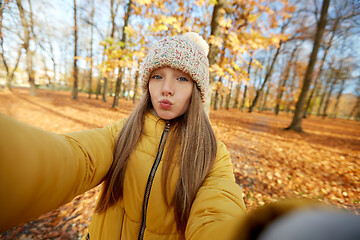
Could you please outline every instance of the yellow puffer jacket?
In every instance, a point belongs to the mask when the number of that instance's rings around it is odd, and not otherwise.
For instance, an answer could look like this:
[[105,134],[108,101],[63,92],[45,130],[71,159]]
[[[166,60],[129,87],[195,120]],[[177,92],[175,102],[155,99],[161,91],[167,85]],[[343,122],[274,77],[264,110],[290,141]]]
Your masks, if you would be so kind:
[[[59,135],[40,130],[15,121],[1,114],[0,117],[0,232],[56,208],[70,201],[76,196],[88,190],[101,183],[111,164],[116,140],[125,120],[120,121],[103,128]],[[90,239],[137,239],[142,219],[142,206],[148,176],[156,155],[165,124],[149,112],[146,117],[143,135],[136,149],[131,156],[127,166],[124,182],[124,198],[102,215],[94,214],[90,225],[89,232]],[[192,206],[185,234],[186,239],[229,239],[236,231],[239,219],[244,215],[245,208],[240,187],[235,183],[229,153],[223,143],[218,142],[218,151],[215,163],[198,192]],[[160,162],[152,186],[149,198],[144,239],[179,239],[181,235],[177,232],[173,211],[167,207],[164,202],[160,183],[162,163]],[[178,166],[170,180],[170,192],[174,191],[178,175]]]

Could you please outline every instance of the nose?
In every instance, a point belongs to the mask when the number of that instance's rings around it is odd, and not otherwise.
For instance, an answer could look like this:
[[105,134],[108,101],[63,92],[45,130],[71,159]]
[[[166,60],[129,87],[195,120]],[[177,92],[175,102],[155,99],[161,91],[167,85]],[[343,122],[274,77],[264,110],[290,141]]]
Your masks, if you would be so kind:
[[174,94],[174,90],[173,81],[171,78],[168,77],[163,80],[163,82],[161,92],[163,96],[170,96],[168,95],[172,96]]

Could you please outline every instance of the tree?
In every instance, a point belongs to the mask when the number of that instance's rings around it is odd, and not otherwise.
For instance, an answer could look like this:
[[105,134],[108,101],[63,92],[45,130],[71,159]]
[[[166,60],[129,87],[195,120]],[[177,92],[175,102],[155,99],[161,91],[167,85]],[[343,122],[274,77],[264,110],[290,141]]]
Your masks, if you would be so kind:
[[327,115],[327,109],[329,105],[330,99],[335,86],[336,85],[338,80],[337,77],[332,77],[332,80],[329,82],[331,82],[329,91],[327,92],[325,104],[322,115],[324,117],[328,116]]
[[286,111],[288,114],[293,107],[294,107],[296,99],[296,91],[297,93],[296,87],[298,80],[302,76],[304,71],[303,66],[304,64],[298,59],[299,55],[297,53],[296,59],[294,62],[292,73],[292,75],[288,81],[289,81],[289,87],[286,92],[286,96],[285,100],[286,106]]
[[52,85],[53,85],[53,84],[50,77],[48,73],[48,67],[47,67],[45,54],[42,55],[42,60],[44,68],[44,75],[46,76],[44,76],[46,79],[48,83],[46,84]]
[[[245,83],[244,88],[243,99],[242,97],[241,111],[244,111],[246,98],[247,96],[247,83]],[[253,56],[251,51],[250,55],[250,59],[248,64],[247,73],[249,77],[250,75],[252,62],[253,60]]]
[[[313,89],[312,90],[308,99],[306,107],[304,111],[304,116],[302,117],[306,118],[307,112],[308,110],[313,96],[318,87],[320,77],[321,77],[323,71],[323,67],[328,53],[330,48],[332,45],[333,40],[335,36],[335,32],[337,27],[337,24],[334,24],[332,28],[331,36],[324,52],[324,54],[322,60],[321,59],[319,70],[316,76]],[[323,90],[326,91],[326,90],[327,89]],[[320,110],[320,107],[319,108]]]
[[271,87],[271,78],[268,82],[267,87],[267,89],[265,93],[263,102],[260,108],[260,112],[261,111],[265,110],[266,112],[267,107],[266,109],[267,101]]
[[313,48],[310,56],[308,65],[305,76],[304,75],[303,85],[296,107],[294,115],[290,126],[286,129],[301,132],[303,131],[301,126],[301,122],[303,117],[304,106],[309,88],[311,83],[311,76],[316,62],[317,56],[318,51],[324,30],[327,20],[327,14],[330,0],[324,0],[322,4],[321,14],[320,19],[317,24],[317,28],[314,40]]
[[35,74],[33,68],[33,52],[30,48],[30,44],[31,38],[35,37],[33,30],[32,11],[31,6],[31,2],[32,1],[28,0],[30,8],[29,14],[29,18],[30,20],[27,19],[21,0],[16,1],[20,15],[23,31],[24,36],[23,37],[23,48],[25,49],[26,53],[26,57],[27,69],[28,79],[30,86],[30,95],[35,97],[36,93],[35,78]]
[[92,90],[92,86],[93,68],[93,46],[94,24],[94,17],[95,11],[94,0],[92,0],[91,3],[92,10],[90,16],[91,20],[90,21],[91,30],[90,51],[90,65],[89,82],[89,91],[88,96],[89,100],[91,98]]
[[250,107],[249,108],[248,112],[252,112],[254,107],[255,107],[259,99],[260,95],[262,92],[268,80],[269,80],[272,73],[273,68],[276,61],[277,57],[278,56],[280,52],[281,46],[283,42],[284,41],[280,40],[279,44],[276,49],[276,51],[273,58],[270,66],[266,73],[265,78],[261,85],[261,87],[257,90],[256,91],[256,95]]
[[78,48],[78,38],[77,19],[77,9],[76,0],[73,1],[74,5],[74,50],[73,69],[73,76],[74,80],[73,87],[73,99],[75,100],[77,99],[78,89],[78,69],[77,65],[78,53],[77,54]]
[[345,83],[345,79],[342,79],[340,84],[340,88],[337,95],[336,100],[336,101],[333,112],[333,117],[335,118],[337,117],[337,113],[340,100],[341,97],[344,89]]
[[[222,105],[223,104],[219,103],[219,97],[220,93],[222,96],[222,86],[223,88],[222,82],[224,75],[220,73],[218,81],[215,88],[214,105],[214,110],[218,110],[220,105],[221,107]],[[221,52],[220,63],[222,67],[225,63],[225,53],[227,46],[227,34],[225,34],[224,39],[225,39],[225,43]],[[213,66],[216,67],[217,67],[217,65]]]
[[[8,2],[0,0],[0,42],[1,50],[0,54],[6,71],[6,76],[7,80],[6,87],[7,89],[11,89],[11,83],[14,77],[14,74],[17,68],[21,57],[21,53],[22,47],[19,47],[19,48],[16,60],[15,65],[12,69],[13,70],[10,69],[8,61],[6,60],[5,53],[4,45],[3,32],[3,27],[2,22],[3,24],[3,18],[4,10]],[[0,88],[1,90],[1,85]]]
[[333,111],[333,117],[336,117],[337,108],[343,91],[344,90],[345,80],[347,79],[351,79],[349,72],[351,72],[351,66],[347,60],[349,59],[345,58],[344,59],[340,59],[337,68],[336,65],[334,68],[333,64],[335,65],[336,63],[331,64],[331,76],[333,80],[331,82],[330,88],[328,92],[323,111],[322,116],[324,117],[328,116],[327,111],[330,101],[330,99],[335,88],[338,82],[339,83],[340,82],[339,90],[336,98],[336,102]]
[[55,56],[53,45],[52,40],[53,42],[53,40],[49,38],[48,42],[50,50],[49,55],[53,63],[53,73],[54,73],[53,77],[52,86],[53,90],[55,90],[55,85],[57,72],[56,68],[57,69],[56,65]]
[[251,113],[256,105],[264,88],[268,81],[271,77],[272,71],[278,56],[281,50],[282,44],[286,42],[288,40],[283,35],[287,27],[291,21],[291,18],[287,18],[289,19],[286,19],[281,28],[279,36],[281,38],[277,41],[276,46],[276,51],[272,60],[270,66],[267,70],[264,80],[261,85],[261,87],[256,90],[256,94],[254,99],[252,102],[252,103],[249,108],[249,112]]
[[326,95],[328,91],[329,86],[331,82],[331,77],[326,76],[326,81],[320,98],[320,102],[317,110],[317,115],[319,116],[321,115],[321,111],[323,106],[323,104],[326,98]]
[[279,83],[278,94],[277,94],[275,110],[275,114],[278,115],[280,108],[280,104],[282,100],[282,98],[286,85],[288,79],[290,74],[290,70],[292,67],[294,59],[298,46],[299,45],[296,45],[293,50],[291,54],[290,58],[285,68],[284,74],[280,82]]
[[[120,4],[118,3],[115,4],[115,0],[110,0],[110,8],[111,26],[111,30],[110,37],[111,41],[113,41],[115,34],[115,29],[116,27],[115,20],[118,10],[118,8]],[[107,73],[103,80],[103,88],[102,101],[105,102],[107,101],[107,97],[108,79],[108,75]],[[104,48],[104,55],[107,50],[105,46]],[[107,67],[105,68],[108,69]],[[109,70],[105,70],[107,71]]]
[[[220,50],[219,48],[219,44],[218,43],[221,38],[221,28],[220,21],[224,18],[225,14],[225,0],[218,0],[215,5],[213,9],[211,24],[211,34],[210,39],[212,39],[212,43],[210,40],[208,57],[209,61],[209,66],[211,67],[217,63],[218,59],[218,54]],[[209,82],[210,86],[209,89],[209,93],[204,107],[207,114],[209,117],[211,98],[211,90],[214,83],[216,74],[215,73],[210,71]]]
[[[309,97],[307,103],[304,114],[304,119],[311,104],[312,99],[315,94],[316,97],[319,90],[320,82],[320,78],[323,71],[324,65],[326,58],[329,53],[331,48],[333,48],[336,37],[340,39],[341,38],[347,38],[351,34],[351,30],[355,27],[356,24],[352,24],[352,21],[357,18],[360,14],[360,9],[356,2],[357,1],[346,1],[342,2],[334,2],[333,13],[329,18],[329,23],[330,27],[329,32],[330,37],[324,44],[324,54],[322,59],[320,62],[320,66],[314,82],[314,85],[312,89]],[[346,40],[344,39],[343,41],[345,44]],[[318,107],[321,109],[321,106]]]
[[348,114],[348,119],[350,119],[354,116],[357,121],[360,120],[360,76],[358,76],[357,79],[355,91],[355,96],[357,96],[357,98],[356,102],[349,115]]
[[242,82],[238,82],[240,83],[237,83],[235,90],[235,97],[234,101],[233,108],[238,108],[240,95],[241,91]]
[[[128,25],[130,14],[132,10],[132,0],[129,0],[126,13],[124,17],[124,24],[122,30],[122,34],[121,43],[122,45],[121,47],[122,51],[125,47],[126,43],[126,31],[125,31]],[[122,81],[123,75],[123,71],[124,71],[120,65],[119,68],[118,66],[119,72],[118,77],[116,81],[115,96],[113,101],[112,108],[117,108],[118,104],[119,95]]]
[[137,98],[138,84],[139,79],[140,75],[140,72],[138,71],[136,71],[135,80],[134,88],[133,103],[135,104]]
[[[100,68],[100,73],[98,78],[96,92],[96,99],[98,99],[98,97],[101,93],[101,86],[102,84],[101,84],[103,80],[103,72]],[[104,62],[105,54],[102,54],[102,59],[101,63],[103,64]],[[104,85],[105,87],[105,84],[103,84]]]

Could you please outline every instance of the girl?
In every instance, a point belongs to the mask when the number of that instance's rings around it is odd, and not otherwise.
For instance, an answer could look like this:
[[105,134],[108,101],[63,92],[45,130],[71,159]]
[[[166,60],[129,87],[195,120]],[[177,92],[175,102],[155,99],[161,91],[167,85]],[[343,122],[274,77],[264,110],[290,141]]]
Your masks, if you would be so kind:
[[104,128],[59,135],[47,132],[19,123],[4,116],[0,116],[0,226],[2,231],[69,202],[76,196],[103,182],[103,187],[89,229],[89,233],[82,239],[229,239],[235,231],[237,221],[245,211],[241,190],[234,180],[231,160],[224,144],[216,140],[211,126],[202,105],[207,94],[209,82],[208,44],[197,33],[188,33],[183,35],[165,38],[154,44],[145,58],[141,66],[143,97],[128,119],[117,122]]

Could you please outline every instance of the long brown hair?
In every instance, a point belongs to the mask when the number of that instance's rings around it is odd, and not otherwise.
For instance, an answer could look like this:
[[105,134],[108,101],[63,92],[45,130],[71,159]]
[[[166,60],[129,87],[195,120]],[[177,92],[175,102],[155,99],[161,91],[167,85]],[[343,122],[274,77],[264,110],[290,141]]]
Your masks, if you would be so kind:
[[[184,233],[190,212],[191,206],[197,192],[211,168],[215,159],[217,151],[216,139],[208,118],[203,108],[200,92],[194,84],[190,103],[188,111],[183,115],[178,118],[171,121],[171,128],[167,145],[167,150],[164,158],[169,161],[163,161],[162,187],[164,199],[175,211],[175,219],[179,230]],[[135,149],[143,132],[143,128],[145,119],[145,114],[151,110],[152,106],[148,89],[145,92],[141,100],[128,119],[121,131],[115,147],[113,162],[107,175],[105,178],[103,188],[95,212],[102,213],[122,198],[123,194],[123,183],[127,162],[131,154]],[[174,159],[180,167],[180,174],[172,200],[169,203],[166,198],[169,188],[167,179],[169,179],[173,170],[170,163],[173,158],[180,142],[178,159]]]

